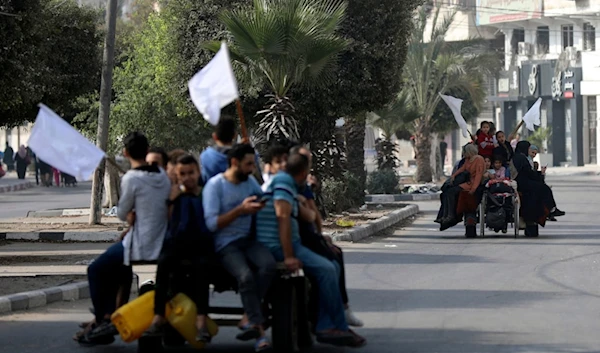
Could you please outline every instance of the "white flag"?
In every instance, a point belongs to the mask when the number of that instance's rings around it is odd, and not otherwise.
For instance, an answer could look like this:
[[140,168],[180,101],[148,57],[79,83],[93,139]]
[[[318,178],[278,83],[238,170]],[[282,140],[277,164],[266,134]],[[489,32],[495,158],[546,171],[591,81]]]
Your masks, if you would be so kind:
[[62,172],[69,174],[75,177],[79,180],[90,180],[95,170],[100,162],[105,156],[105,152],[92,143],[53,111],[45,105],[39,104],[40,109],[38,114],[29,139],[28,145],[41,160]]
[[446,102],[452,112],[457,123],[461,129],[463,137],[468,137],[468,126],[466,122],[461,113],[461,108],[463,100],[451,96],[445,95],[438,93],[442,99]]
[[540,116],[540,108],[542,100],[542,98],[538,98],[536,102],[534,104],[527,112],[522,118],[525,124],[526,128],[530,130],[531,131],[535,131],[534,125],[538,127],[541,123]]
[[226,44],[222,43],[221,48],[214,57],[202,70],[195,74],[188,84],[191,98],[193,103],[206,120],[212,125],[216,125],[219,121],[221,109],[233,101],[238,98],[238,89],[229,57],[229,53]]

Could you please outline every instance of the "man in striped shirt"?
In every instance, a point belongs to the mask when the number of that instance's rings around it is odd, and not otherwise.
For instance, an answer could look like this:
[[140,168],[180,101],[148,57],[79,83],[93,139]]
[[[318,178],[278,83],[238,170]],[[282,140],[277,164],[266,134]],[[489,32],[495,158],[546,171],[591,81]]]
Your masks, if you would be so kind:
[[278,261],[283,261],[290,272],[294,272],[302,268],[316,280],[319,291],[319,312],[316,327],[317,342],[346,346],[356,346],[358,341],[364,343],[364,339],[360,340],[354,333],[350,331],[345,317],[343,304],[338,282],[340,269],[338,264],[315,253],[302,245],[299,232],[298,218],[311,222],[315,220],[315,213],[311,209],[299,206],[297,199],[297,187],[305,182],[309,172],[309,159],[304,155],[297,153],[289,156],[286,166],[286,170],[280,172],[273,177],[263,197],[266,201],[265,207],[257,214],[257,240],[267,247],[273,254]]

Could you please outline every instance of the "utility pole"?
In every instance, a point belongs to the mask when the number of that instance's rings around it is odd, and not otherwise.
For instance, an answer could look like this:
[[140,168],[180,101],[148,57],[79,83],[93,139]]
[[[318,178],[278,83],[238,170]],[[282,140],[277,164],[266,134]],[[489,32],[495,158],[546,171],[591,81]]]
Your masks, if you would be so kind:
[[[97,146],[104,151],[107,149],[112,86],[112,78],[114,62],[114,53],[116,29],[117,9],[117,0],[109,0],[107,4],[107,11],[106,15],[107,27],[107,31],[103,55],[103,63],[100,94],[100,105],[98,117],[98,126],[96,142]],[[103,159],[94,174],[90,211],[89,224],[99,224],[101,221],[101,206],[103,193],[106,159]]]

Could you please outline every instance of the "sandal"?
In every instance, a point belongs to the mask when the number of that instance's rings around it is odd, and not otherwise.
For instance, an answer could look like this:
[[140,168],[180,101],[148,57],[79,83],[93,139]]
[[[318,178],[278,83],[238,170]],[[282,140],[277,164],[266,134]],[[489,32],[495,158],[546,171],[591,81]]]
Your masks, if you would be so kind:
[[115,340],[114,335],[99,335],[93,336],[93,332],[99,327],[92,323],[82,331],[77,332],[73,338],[76,341],[81,345],[86,347],[90,347],[98,345],[105,345],[112,344]]
[[269,351],[273,348],[272,347],[267,337],[263,336],[263,337],[258,338],[254,346],[255,352],[265,352]]
[[209,332],[207,328],[208,327],[203,327],[199,329],[198,330],[196,337],[196,341],[200,342],[209,343],[210,343],[212,339],[212,335]]
[[366,341],[367,342],[365,338],[359,335],[352,330],[350,328],[349,332],[353,335],[354,339],[352,343],[347,346],[351,347],[356,348],[366,345]]
[[259,328],[249,323],[242,327],[238,327],[243,331],[237,335],[236,339],[243,341],[248,341],[253,339],[257,339],[261,337],[261,333]]
[[356,340],[353,334],[347,331],[343,331],[337,330],[332,329],[327,331],[317,332],[316,337],[317,342],[325,344],[329,344],[337,346],[349,346]]

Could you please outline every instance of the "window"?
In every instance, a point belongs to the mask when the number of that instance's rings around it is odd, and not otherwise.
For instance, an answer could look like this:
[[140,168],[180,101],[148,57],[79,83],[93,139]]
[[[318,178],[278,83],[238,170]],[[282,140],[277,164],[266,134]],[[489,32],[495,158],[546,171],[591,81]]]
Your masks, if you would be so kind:
[[514,29],[513,32],[511,42],[512,52],[517,54],[518,50],[518,43],[521,42],[525,42],[525,33],[524,29]]
[[548,26],[544,26],[542,27],[537,27],[536,42],[537,55],[538,54],[545,54],[549,53],[549,42],[550,44],[549,28]]
[[567,48],[568,47],[572,47],[574,42],[573,35],[573,25],[563,25],[562,28],[562,38],[563,49]]
[[595,51],[595,27],[589,23],[584,23],[583,30],[583,42],[584,50],[589,51]]

